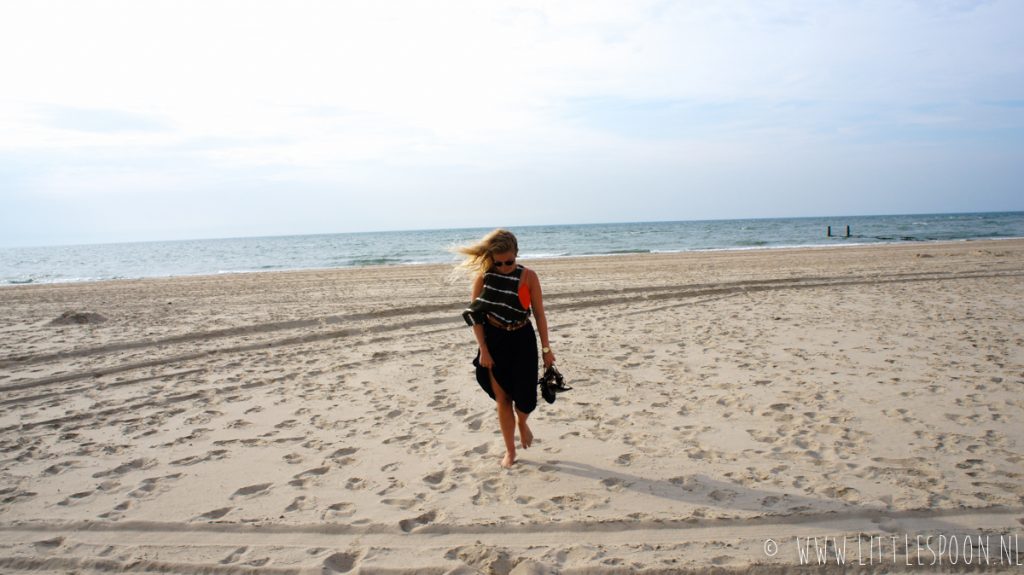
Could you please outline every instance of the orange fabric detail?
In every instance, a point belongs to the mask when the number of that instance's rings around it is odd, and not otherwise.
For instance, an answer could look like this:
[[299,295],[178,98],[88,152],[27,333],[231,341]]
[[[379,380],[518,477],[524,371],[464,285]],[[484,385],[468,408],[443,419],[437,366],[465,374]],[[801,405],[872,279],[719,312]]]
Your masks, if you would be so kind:
[[525,310],[529,310],[531,305],[531,297],[529,285],[525,277],[522,277],[519,284],[518,293],[520,303]]

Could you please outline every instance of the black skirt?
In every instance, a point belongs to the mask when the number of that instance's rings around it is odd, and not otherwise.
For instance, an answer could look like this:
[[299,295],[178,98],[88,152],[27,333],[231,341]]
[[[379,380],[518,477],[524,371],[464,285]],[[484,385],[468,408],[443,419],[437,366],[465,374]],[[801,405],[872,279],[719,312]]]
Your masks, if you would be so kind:
[[[538,352],[535,332],[531,322],[514,331],[506,331],[484,322],[484,338],[494,364],[492,368],[494,377],[507,396],[511,398],[516,409],[524,413],[531,413],[537,405],[538,362]],[[476,369],[476,379],[481,388],[493,399],[495,398],[489,378],[489,370],[479,365],[479,350],[473,362]]]

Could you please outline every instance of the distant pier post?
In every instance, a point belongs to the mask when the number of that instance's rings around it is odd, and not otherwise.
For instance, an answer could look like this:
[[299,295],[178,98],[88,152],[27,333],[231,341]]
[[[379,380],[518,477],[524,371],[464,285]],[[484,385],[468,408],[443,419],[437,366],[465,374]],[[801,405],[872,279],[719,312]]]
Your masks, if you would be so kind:
[[[850,225],[846,225],[845,233],[845,237],[847,238],[851,237]],[[829,225],[826,230],[827,237],[834,237],[831,232],[831,226]],[[834,236],[837,237],[839,236]]]

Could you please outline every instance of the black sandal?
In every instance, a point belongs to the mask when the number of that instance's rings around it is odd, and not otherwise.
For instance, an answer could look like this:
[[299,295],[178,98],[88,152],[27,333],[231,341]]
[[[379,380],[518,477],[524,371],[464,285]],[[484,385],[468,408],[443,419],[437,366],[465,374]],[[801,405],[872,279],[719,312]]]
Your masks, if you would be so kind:
[[548,370],[553,374],[554,380],[554,384],[553,388],[555,392],[563,392],[572,390],[573,388],[565,384],[564,378],[553,364]]
[[538,382],[541,388],[541,392],[542,396],[549,404],[553,404],[556,398],[556,393],[572,390],[572,387],[565,385],[563,375],[552,365],[545,370],[544,374]]

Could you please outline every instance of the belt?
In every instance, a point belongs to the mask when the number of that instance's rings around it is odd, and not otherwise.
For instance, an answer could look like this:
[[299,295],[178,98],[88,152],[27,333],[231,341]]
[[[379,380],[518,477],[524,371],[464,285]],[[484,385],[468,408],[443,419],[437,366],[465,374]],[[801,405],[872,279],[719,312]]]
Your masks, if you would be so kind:
[[518,322],[510,324],[502,322],[489,314],[485,316],[489,324],[497,328],[507,331],[515,331],[526,326],[530,323],[528,319]]

